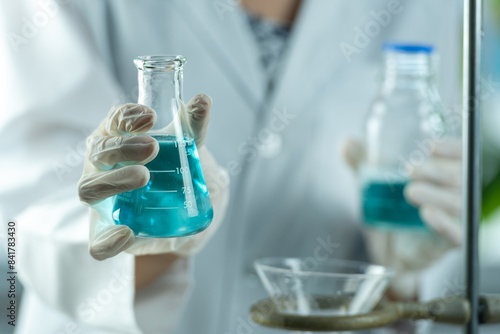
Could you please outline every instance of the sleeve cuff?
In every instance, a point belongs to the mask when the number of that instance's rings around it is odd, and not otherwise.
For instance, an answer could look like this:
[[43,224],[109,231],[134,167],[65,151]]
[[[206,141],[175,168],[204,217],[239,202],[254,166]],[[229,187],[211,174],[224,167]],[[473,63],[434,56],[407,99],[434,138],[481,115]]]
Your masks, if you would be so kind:
[[159,278],[151,285],[136,292],[134,304],[135,317],[138,325],[142,332],[147,333],[172,333],[178,323],[183,311],[190,292],[192,277],[190,267],[191,260],[187,258],[179,258],[166,273]]

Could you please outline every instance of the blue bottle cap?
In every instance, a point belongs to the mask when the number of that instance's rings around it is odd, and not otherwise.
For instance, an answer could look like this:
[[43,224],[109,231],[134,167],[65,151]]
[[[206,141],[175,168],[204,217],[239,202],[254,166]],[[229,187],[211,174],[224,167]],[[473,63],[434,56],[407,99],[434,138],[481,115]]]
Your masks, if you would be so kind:
[[391,51],[405,53],[413,54],[420,53],[430,54],[434,52],[434,46],[429,44],[410,44],[398,43],[394,43],[388,42],[390,43],[384,43],[383,49],[386,51]]

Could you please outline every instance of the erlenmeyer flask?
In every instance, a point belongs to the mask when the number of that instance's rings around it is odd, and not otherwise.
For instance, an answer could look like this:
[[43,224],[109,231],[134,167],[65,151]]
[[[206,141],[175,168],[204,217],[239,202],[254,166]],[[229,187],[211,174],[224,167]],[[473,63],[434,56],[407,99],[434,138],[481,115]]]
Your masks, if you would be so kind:
[[190,128],[182,122],[179,112],[182,107],[182,89],[183,69],[186,59],[181,56],[145,56],[136,58],[134,62],[138,69],[139,91],[138,103],[152,108],[157,114],[157,120],[154,127],[147,133],[159,142],[159,152],[156,158],[145,166],[150,170],[150,180],[145,187],[132,191],[123,193],[116,196],[113,209],[113,218],[116,224],[127,225],[140,237],[177,237],[195,234],[208,227],[213,217],[213,210],[199,159],[198,151]]

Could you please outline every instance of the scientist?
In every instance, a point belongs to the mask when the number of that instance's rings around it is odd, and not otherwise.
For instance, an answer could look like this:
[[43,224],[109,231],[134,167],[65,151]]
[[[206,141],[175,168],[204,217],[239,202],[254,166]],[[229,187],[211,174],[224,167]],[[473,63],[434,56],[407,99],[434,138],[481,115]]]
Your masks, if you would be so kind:
[[[451,146],[438,149],[407,190],[408,199],[421,209],[424,220],[436,233],[432,237],[408,240],[373,231],[364,236],[360,223],[356,177],[354,171],[363,151],[351,138],[357,137],[377,85],[382,40],[434,43],[441,55],[440,89],[447,106],[457,104],[460,64],[460,1],[340,0],[193,0],[89,1],[32,0],[0,3],[1,72],[7,86],[2,90],[1,153],[0,214],[3,222],[14,218],[19,224],[18,250],[19,274],[26,291],[15,333],[202,333],[206,334],[275,333],[250,322],[247,314],[250,304],[265,295],[251,263],[263,256],[294,256],[367,260],[397,267],[401,271],[390,292],[399,299],[419,298],[421,272],[459,244],[457,205],[459,182],[443,166],[459,169],[459,152],[447,153]],[[191,98],[185,114],[196,131],[201,160],[214,205],[215,219],[208,230],[190,239],[137,241],[126,227],[104,227],[98,206],[115,194],[145,185],[150,175],[142,165],[155,157],[158,147],[144,132],[154,123],[154,111],[131,103],[137,100],[137,74],[132,61],[137,55],[182,54],[186,57],[184,94]],[[435,175],[452,176],[440,180]]]

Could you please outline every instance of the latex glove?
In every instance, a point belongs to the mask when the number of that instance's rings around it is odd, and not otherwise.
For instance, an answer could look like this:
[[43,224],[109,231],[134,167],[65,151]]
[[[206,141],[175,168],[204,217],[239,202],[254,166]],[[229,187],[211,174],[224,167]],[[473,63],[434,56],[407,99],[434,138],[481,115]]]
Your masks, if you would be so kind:
[[171,252],[186,256],[194,254],[204,245],[215,231],[222,220],[226,210],[229,196],[229,177],[226,171],[220,167],[204,145],[208,125],[211,100],[207,95],[197,95],[179,112],[183,127],[189,127],[194,136],[198,149],[201,163],[214,209],[214,218],[207,229],[193,236],[176,238],[136,238],[128,226],[115,224],[111,216],[114,195],[145,186],[149,181],[149,171],[144,165],[155,158],[159,149],[158,142],[145,133],[153,126],[156,120],[156,113],[146,106],[131,104],[120,105],[112,109],[96,130],[87,138],[87,153],[83,173],[78,186],[81,201],[90,206],[90,224],[89,247],[90,254],[100,261],[124,251],[137,255],[154,254]]
[[462,186],[462,145],[459,140],[450,138],[443,141],[436,145],[434,149],[431,153],[431,157],[421,166],[417,166],[411,171],[410,176],[412,182],[408,184],[405,190],[405,196],[408,201],[419,208],[420,215],[425,223],[437,233],[447,239],[452,246],[460,246],[462,242],[462,228],[459,223],[461,219],[462,207],[462,196],[461,192]]
[[[418,207],[422,219],[434,233],[424,233],[405,231],[394,231],[371,229],[366,229],[367,243],[370,254],[375,262],[395,268],[399,273],[392,285],[393,293],[403,299],[411,299],[416,297],[419,280],[418,276],[420,270],[429,266],[439,259],[449,250],[460,245],[462,232],[460,225],[461,189],[461,143],[456,139],[444,139],[434,145],[429,157],[421,166],[412,166],[409,183],[404,190],[407,201]],[[343,154],[346,161],[353,170],[357,171],[364,160],[365,154],[364,145],[357,139],[348,139],[343,146]]]

